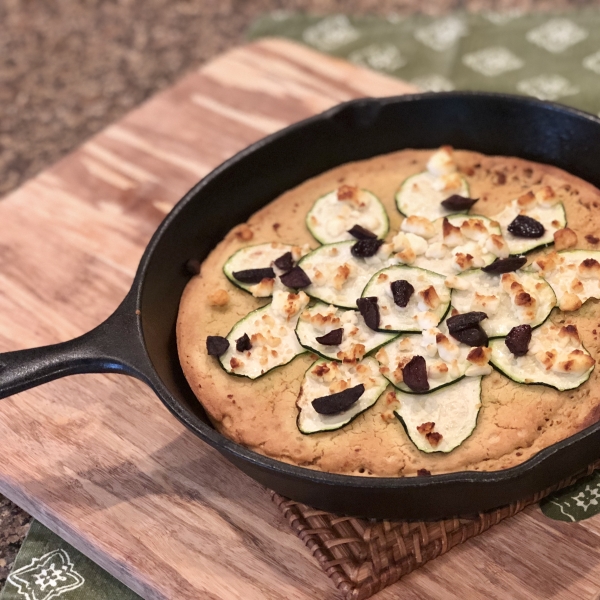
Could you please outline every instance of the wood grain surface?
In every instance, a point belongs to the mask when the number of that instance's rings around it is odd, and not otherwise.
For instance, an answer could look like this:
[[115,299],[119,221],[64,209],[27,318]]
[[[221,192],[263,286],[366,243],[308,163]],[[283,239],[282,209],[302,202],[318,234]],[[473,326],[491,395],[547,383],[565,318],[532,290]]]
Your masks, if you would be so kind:
[[[0,402],[0,490],[145,598],[186,600],[199,599],[336,599],[340,595],[271,502],[267,491],[246,477],[182,427],[141,383],[121,375],[84,375],[55,382]],[[194,72],[82,146],[77,151],[0,202],[0,351],[62,341],[87,331],[109,315],[127,291],[145,244],[162,218],[188,188],[226,158],[267,133],[347,99],[409,92],[409,86],[286,42],[265,40],[233,51]],[[600,517],[572,524],[550,521],[534,506],[414,572],[376,597],[381,600],[402,599],[596,599],[600,588]]]

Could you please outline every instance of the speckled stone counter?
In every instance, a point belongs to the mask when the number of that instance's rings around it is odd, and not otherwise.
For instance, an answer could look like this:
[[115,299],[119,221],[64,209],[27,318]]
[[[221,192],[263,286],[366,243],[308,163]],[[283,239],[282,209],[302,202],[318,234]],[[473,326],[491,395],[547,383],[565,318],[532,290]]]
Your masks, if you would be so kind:
[[[323,13],[344,12],[348,13],[405,14],[421,9],[424,5],[416,0],[65,0],[56,3],[43,0],[3,0],[0,4],[0,100],[2,111],[0,121],[0,195],[7,193],[66,154],[85,140],[159,90],[168,86],[183,74],[221,52],[244,41],[244,33],[252,21],[264,12],[284,9]],[[522,2],[473,0],[439,0],[426,6],[428,11],[442,14],[454,9],[485,10],[503,10],[517,7],[522,10],[559,10],[600,5],[600,1],[528,0]],[[4,582],[29,524],[28,515],[0,496],[0,585]]]

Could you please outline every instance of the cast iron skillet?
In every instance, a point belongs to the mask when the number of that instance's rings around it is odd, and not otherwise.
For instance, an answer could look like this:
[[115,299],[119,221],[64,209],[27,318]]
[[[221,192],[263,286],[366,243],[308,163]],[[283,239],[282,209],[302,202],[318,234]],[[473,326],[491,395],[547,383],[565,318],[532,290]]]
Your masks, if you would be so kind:
[[600,119],[577,110],[516,96],[461,92],[356,100],[338,106],[259,141],[220,166],[188,192],[161,224],[145,251],[130,292],[113,315],[92,331],[71,341],[45,347],[0,354],[0,397],[11,395],[62,376],[90,372],[118,372],[137,377],[148,384],[168,408],[189,429],[255,480],[290,498],[331,512],[378,518],[438,518],[490,509],[526,497],[563,479],[600,457],[600,423],[548,448],[518,467],[496,472],[465,472],[417,478],[379,478],[335,475],[289,465],[257,454],[221,436],[213,427],[185,381],[176,355],[175,326],[180,296],[189,278],[183,265],[192,257],[202,260],[233,226],[243,221],[281,193],[322,172],[341,164],[405,148],[434,148],[445,144],[493,155],[514,156],[555,165],[600,187]]

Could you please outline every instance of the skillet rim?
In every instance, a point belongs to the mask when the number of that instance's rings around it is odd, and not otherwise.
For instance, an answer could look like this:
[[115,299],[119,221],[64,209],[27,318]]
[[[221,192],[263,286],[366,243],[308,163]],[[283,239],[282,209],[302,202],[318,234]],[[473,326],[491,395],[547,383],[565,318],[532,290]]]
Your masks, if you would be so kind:
[[[541,469],[558,453],[567,450],[570,446],[582,444],[587,439],[600,431],[600,421],[570,436],[543,449],[521,464],[505,469],[493,471],[459,471],[422,477],[414,476],[381,477],[377,476],[340,474],[302,467],[261,454],[227,438],[184,407],[173,395],[158,373],[148,353],[141,316],[137,317],[138,333],[149,369],[144,378],[168,410],[188,429],[201,439],[219,451],[260,468],[288,478],[331,486],[344,486],[358,488],[396,489],[421,488],[454,485],[487,485],[510,482],[527,477],[533,477],[535,469]],[[491,98],[541,109],[564,113],[589,121],[600,126],[600,118],[590,113],[558,103],[513,94],[470,91],[455,91],[451,92],[422,93],[383,97],[368,97],[355,99],[340,103],[318,114],[299,121],[258,140],[235,154],[211,171],[190,189],[175,205],[157,228],[145,249],[134,278],[130,293],[135,298],[135,307],[142,312],[143,294],[147,271],[163,236],[180,213],[210,182],[257,150],[310,124],[320,121],[334,118],[349,108],[364,106],[384,106],[390,104],[418,102],[429,99]]]

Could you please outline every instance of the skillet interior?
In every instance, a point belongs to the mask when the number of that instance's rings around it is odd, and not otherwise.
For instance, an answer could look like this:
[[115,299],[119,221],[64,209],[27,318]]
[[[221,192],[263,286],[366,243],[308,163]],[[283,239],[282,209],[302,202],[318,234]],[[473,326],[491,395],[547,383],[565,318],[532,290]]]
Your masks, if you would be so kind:
[[151,377],[152,385],[168,408],[187,426],[252,477],[284,495],[334,512],[381,518],[435,518],[484,510],[510,502],[542,489],[577,471],[600,455],[600,427],[595,426],[548,449],[518,467],[493,473],[461,473],[422,478],[368,478],[334,475],[291,466],[254,453],[222,437],[211,426],[201,406],[184,379],[177,356],[175,328],[179,299],[189,278],[183,266],[191,256],[202,260],[232,227],[284,192],[309,178],[341,164],[405,148],[433,148],[445,144],[486,154],[514,156],[555,165],[600,187],[600,171],[596,168],[600,147],[600,120],[590,115],[556,105],[525,98],[477,93],[453,93],[360,100],[346,103],[258,142],[218,168],[190,191],[161,225],[146,251],[136,279],[143,334],[148,354],[159,378]]

